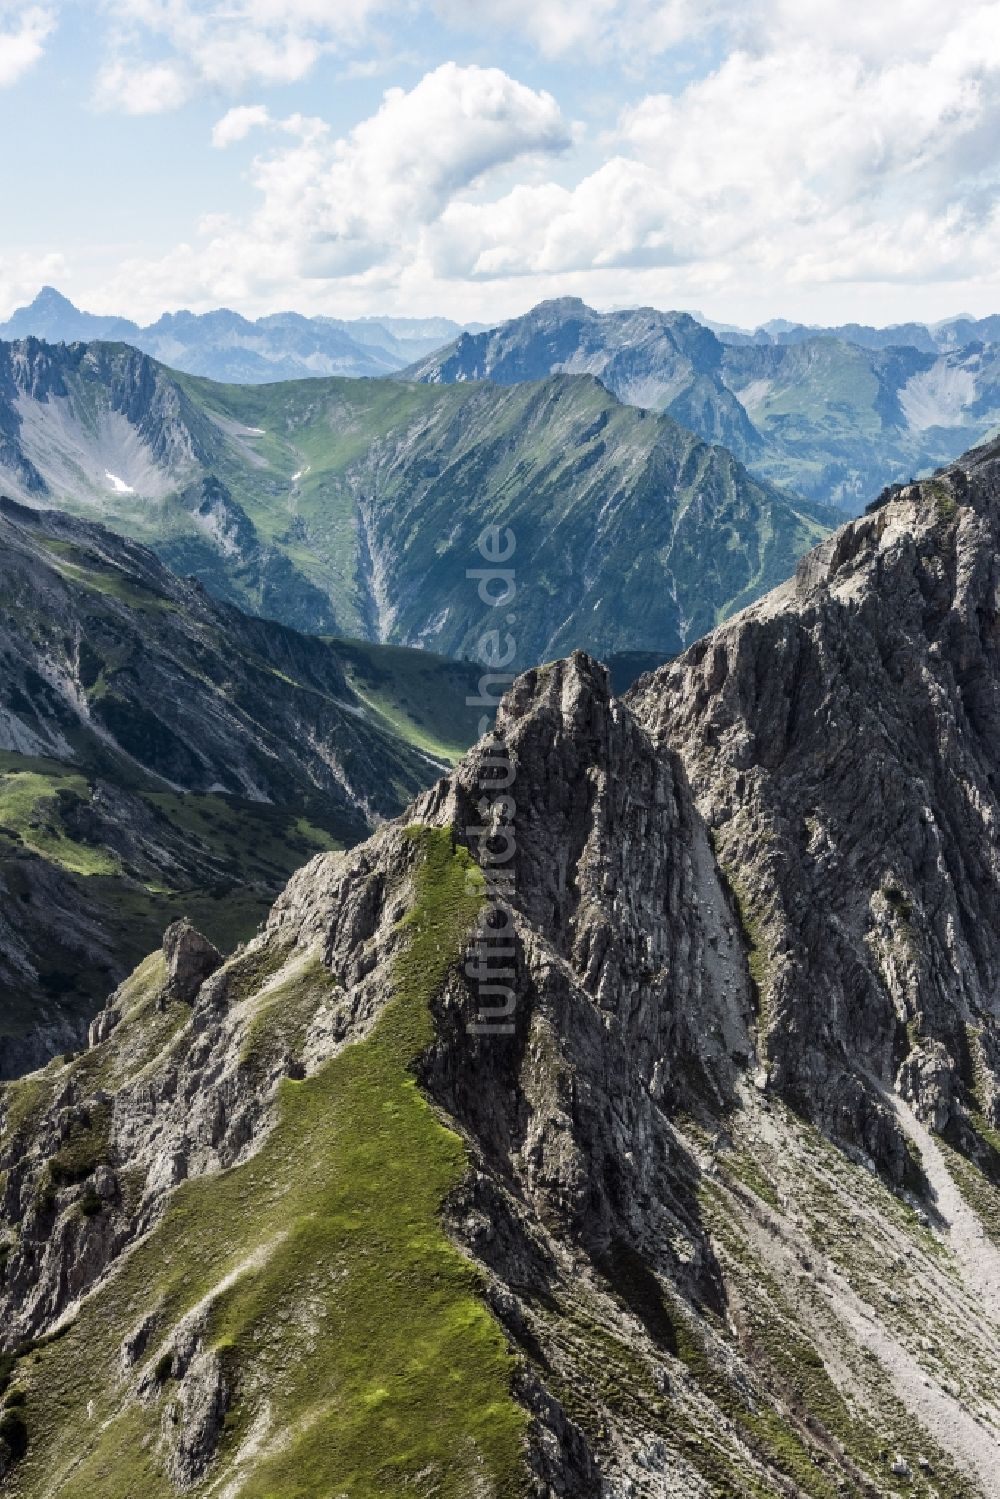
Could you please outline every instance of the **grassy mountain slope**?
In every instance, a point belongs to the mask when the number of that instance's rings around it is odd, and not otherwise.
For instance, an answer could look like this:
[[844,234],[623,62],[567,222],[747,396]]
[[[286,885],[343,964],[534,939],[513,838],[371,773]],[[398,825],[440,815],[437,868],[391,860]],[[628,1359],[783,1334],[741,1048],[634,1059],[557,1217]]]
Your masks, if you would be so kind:
[[[263,1149],[225,1173],[183,1187],[127,1268],[46,1353],[19,1384],[30,1403],[31,1445],[13,1477],[14,1493],[54,1485],[61,1494],[126,1499],[140,1482],[145,1493],[168,1499],[178,1481],[203,1491],[205,1424],[182,1395],[190,1329],[205,1321],[213,1351],[203,1371],[228,1408],[220,1460],[246,1498],[345,1492],[362,1499],[409,1491],[458,1499],[480,1492],[513,1499],[523,1491],[523,1414],[509,1396],[513,1364],[501,1333],[481,1303],[479,1275],[443,1234],[439,1212],[467,1169],[463,1145],[415,1088],[411,1066],[432,1035],[429,1002],[454,960],[478,910],[482,879],[464,851],[454,852],[448,835],[414,830],[411,908],[397,932],[391,971],[393,995],[367,1040],[335,1057],[307,1080],[280,1084],[274,1128]],[[274,1028],[290,1015],[303,1034],[316,1007],[336,1002],[337,988],[317,958],[261,966],[259,952],[237,960],[224,979],[250,1016],[238,1067],[246,1090],[261,1085],[273,1061]],[[154,961],[134,976],[120,998],[126,1011],[109,1044],[72,1066],[43,1074],[42,1089],[61,1075],[80,1087],[111,1081],[132,1047],[149,1045],[150,1016],[169,994],[162,963]],[[122,1328],[143,1326],[137,1349],[149,1395],[135,1404],[99,1372],[117,1366]],[[174,1456],[164,1464],[159,1434],[165,1419],[177,1426]],[[185,1005],[170,1005],[173,1034],[184,1050]]]
[[482,631],[495,624],[464,571],[480,565],[476,542],[486,523],[509,525],[520,549],[522,590],[515,612],[519,662],[548,658],[579,642],[602,654],[638,648],[673,650],[789,572],[796,558],[825,528],[816,513],[753,481],[728,453],[699,442],[667,418],[645,417],[614,400],[594,378],[557,376],[510,390],[478,385],[426,391],[419,386],[365,383],[222,389],[184,381],[201,410],[264,432],[254,451],[271,469],[300,472],[293,522],[261,492],[267,480],[222,457],[220,476],[252,514],[257,526],[300,563],[311,584],[328,588],[344,630],[385,640],[427,644],[449,655],[474,654]]
[[574,297],[540,304],[525,315],[481,334],[466,334],[405,371],[408,376],[435,383],[487,378],[503,384],[536,379],[556,369],[589,370],[623,401],[667,412],[705,440],[723,442],[758,474],[811,499],[856,513],[883,486],[950,462],[1000,424],[1000,369],[996,344],[982,341],[993,325],[968,325],[963,343],[943,339],[939,348],[925,329],[899,328],[895,341],[874,336],[878,330],[795,330],[756,341],[749,336],[717,335],[688,315],[643,309],[598,314]]
[[0,875],[5,895],[0,921],[1,1030],[7,1070],[76,1038],[79,1025],[176,916],[189,913],[224,951],[249,935],[292,870],[319,849],[354,844],[381,817],[394,814],[475,738],[479,712],[464,706],[478,679],[473,668],[424,653],[304,636],[213,602],[197,584],[176,579],[146,549],[90,524],[0,500]]
[[175,571],[196,576],[217,596],[308,631],[430,647],[452,656],[475,655],[483,631],[496,625],[466,571],[481,564],[477,542],[486,523],[509,525],[516,534],[520,590],[514,611],[518,666],[582,644],[603,655],[630,649],[670,653],[788,574],[801,552],[824,533],[823,515],[754,479],[724,450],[701,443],[673,421],[620,404],[593,376],[554,375],[536,384],[431,386],[387,381],[314,380],[262,386],[225,386],[171,373],[129,349],[111,344],[54,349],[30,341],[0,348],[0,429],[9,435],[0,455],[13,489],[32,504],[50,499],[148,542]]

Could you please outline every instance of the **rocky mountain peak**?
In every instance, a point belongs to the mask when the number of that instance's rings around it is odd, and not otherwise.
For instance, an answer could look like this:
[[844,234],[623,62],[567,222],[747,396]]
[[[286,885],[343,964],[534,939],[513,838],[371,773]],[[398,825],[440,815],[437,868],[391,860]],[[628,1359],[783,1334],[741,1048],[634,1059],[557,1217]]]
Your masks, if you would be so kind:
[[[504,699],[494,731],[406,812],[352,851],[320,855],[294,875],[259,935],[219,967],[188,930],[166,944],[213,969],[185,1004],[170,996],[169,951],[155,955],[120,988],[84,1057],[63,1059],[4,1097],[5,1312],[17,1308],[16,1338],[62,1333],[13,1365],[32,1427],[12,1472],[18,1499],[54,1493],[56,1453],[72,1450],[75,1475],[119,1473],[122,1450],[146,1453],[154,1493],[204,1486],[252,1497],[276,1484],[434,1486],[443,1497],[665,1499],[669,1494],[810,1499],[893,1493],[987,1499],[995,1492],[1000,1265],[997,1242],[1000,925],[996,748],[1000,486],[996,451],[986,449],[937,479],[899,489],[816,552],[793,579],[616,700],[603,667],[581,653],[522,675]],[[91,1346],[100,1371],[83,1391],[71,1375]]]
[[[1000,450],[993,445],[935,479],[889,491],[869,514],[841,530],[804,559],[794,579],[635,688],[629,704],[658,742],[679,752],[743,912],[760,988],[763,1046],[773,1086],[902,1176],[907,1153],[884,1099],[901,1074],[922,1108],[960,1128],[962,1078],[982,1077],[985,1106],[994,1118],[999,1035],[995,998],[1000,956],[993,936],[1000,916],[996,830],[1000,813],[995,752],[1000,721],[997,552],[1000,541]],[[926,1101],[920,1095],[926,1054],[947,1055],[954,1109],[941,1096],[937,1078]]]

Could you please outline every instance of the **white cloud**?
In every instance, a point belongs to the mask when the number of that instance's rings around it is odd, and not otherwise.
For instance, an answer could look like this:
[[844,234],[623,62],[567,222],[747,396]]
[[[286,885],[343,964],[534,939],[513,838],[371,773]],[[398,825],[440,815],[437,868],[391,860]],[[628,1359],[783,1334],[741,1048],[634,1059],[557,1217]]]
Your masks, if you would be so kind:
[[487,181],[499,169],[566,150],[572,134],[551,94],[526,87],[501,71],[447,63],[425,75],[411,90],[388,89],[377,112],[357,125],[346,138],[335,139],[323,121],[299,115],[274,122],[258,105],[232,111],[215,126],[223,141],[238,138],[253,126],[268,124],[293,140],[256,158],[250,175],[261,197],[258,209],[246,223],[216,217],[203,225],[204,241],[199,248],[185,243],[156,263],[127,266],[122,281],[143,278],[148,296],[189,303],[263,299],[303,278],[397,278],[409,262],[421,259],[425,234],[457,197]]
[[114,57],[99,79],[97,99],[104,106],[129,108],[128,95],[118,93],[114,84],[148,65],[148,51],[168,49],[167,63],[186,81],[178,103],[201,86],[235,91],[245,86],[292,83],[306,76],[326,52],[355,53],[342,72],[345,77],[372,76],[384,66],[384,47],[372,57],[373,28],[380,19],[403,21],[426,14],[464,31],[482,33],[495,51],[498,36],[529,42],[546,58],[580,55],[599,61],[624,57],[634,66],[710,29],[734,9],[734,0],[494,0],[487,6],[463,0],[232,0],[221,6],[214,0],[104,0],[118,30]]
[[488,6],[469,4],[467,0],[435,0],[435,10],[451,24],[495,37],[501,29],[531,41],[546,57],[561,57],[576,53],[604,59],[622,53],[632,58],[656,56],[710,28],[726,8],[719,0],[492,0]]
[[[223,148],[262,128],[271,134],[250,170],[258,207],[243,219],[214,219],[166,257],[130,267],[122,285],[144,280],[148,302],[306,305],[335,294],[340,304],[439,307],[487,316],[512,301],[570,290],[610,301],[703,302],[708,293],[746,304],[767,290],[773,312],[826,286],[849,285],[881,298],[889,285],[991,285],[1000,279],[1000,52],[1000,0],[885,0],[863,7],[822,0],[493,0],[489,9],[449,0],[248,0],[112,0],[133,22],[122,34],[107,97],[126,109],[168,108],[202,85],[223,89],[301,75],[323,51],[358,46],[377,14],[426,14],[523,42],[546,56],[600,64],[633,101],[581,150],[555,99],[500,70],[443,63],[409,90],[390,89],[378,111],[339,139],[321,119],[274,116],[264,104],[242,104],[220,117],[212,143]],[[680,46],[686,85],[642,95],[643,62]],[[131,73],[122,58],[150,42],[161,51]],[[699,43],[710,36],[713,66],[694,69]],[[365,72],[363,54],[350,67]]]
[[96,88],[96,101],[101,108],[114,108],[133,116],[158,114],[173,110],[186,101],[190,94],[190,83],[184,72],[170,62],[144,63],[118,60],[110,63],[103,68],[98,76]]
[[20,8],[21,14],[12,26],[5,18],[5,10],[10,7],[0,7],[0,87],[6,87],[14,84],[39,61],[43,54],[46,41],[55,29],[56,22],[53,10],[48,7],[30,5]]
[[[306,76],[324,53],[360,44],[372,15],[399,0],[266,0],[232,0],[221,6],[214,0],[107,0],[107,8],[115,27],[112,60],[98,77],[96,95],[99,105],[134,113],[173,109],[201,87],[234,91],[250,84],[277,85],[293,83]],[[141,111],[136,108],[137,91],[131,81],[135,75],[153,75],[149,106]],[[147,59],[150,49],[168,54],[152,63]]]
[[266,106],[260,105],[238,106],[231,109],[214,125],[212,133],[212,145],[217,149],[223,149],[244,139],[254,129],[265,126],[270,123],[270,114]]
[[[775,6],[763,48],[731,51],[716,70],[674,95],[652,94],[624,112],[612,157],[570,189],[555,183],[519,184],[495,201],[454,201],[434,230],[432,253],[443,275],[484,278],[563,273],[577,270],[728,263],[731,278],[750,280],[764,273],[775,281],[915,279],[988,272],[998,255],[995,144],[1000,128],[1000,56],[988,38],[1000,34],[1000,6],[966,4],[946,28],[936,20],[909,48],[903,46],[902,7],[890,5],[894,27],[883,11],[859,34],[842,23],[842,10],[816,0],[797,9]],[[855,43],[877,53],[892,39],[900,50],[878,64],[854,50]],[[822,46],[802,35],[812,24],[827,41]]]
[[724,7],[734,41],[748,48],[770,50],[794,41],[807,41],[821,49],[853,54],[870,62],[889,63],[903,56],[925,56],[937,51],[953,31],[978,15],[984,19],[994,7],[981,4],[979,0],[953,0],[946,6],[938,0],[884,0],[865,6],[844,4],[842,0],[752,0],[748,5]]

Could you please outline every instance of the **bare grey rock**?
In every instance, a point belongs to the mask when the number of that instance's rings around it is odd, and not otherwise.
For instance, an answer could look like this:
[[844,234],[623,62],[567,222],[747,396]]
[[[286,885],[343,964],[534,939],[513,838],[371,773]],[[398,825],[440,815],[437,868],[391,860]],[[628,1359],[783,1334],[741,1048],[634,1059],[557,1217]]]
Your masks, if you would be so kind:
[[[942,1050],[958,1066],[975,1032],[981,1058],[997,1059],[1000,895],[996,745],[1000,742],[1000,570],[1000,457],[994,447],[977,452],[940,478],[903,489],[873,512],[841,530],[802,561],[796,578],[636,686],[627,701],[659,745],[680,754],[723,868],[739,898],[761,992],[760,1052],[771,1086],[839,1138],[860,1148],[898,1180],[906,1173],[906,1150],[880,1093],[893,1087],[918,1025],[925,1058]],[[936,1066],[931,1112],[943,1121],[951,1105],[943,1070]],[[919,1087],[928,1065],[916,1058],[905,1074]],[[983,1066],[991,1099],[995,1071]]]
[[87,1042],[90,1047],[97,1046],[107,1038],[121,1019],[121,1011],[113,1005],[109,1004],[92,1021],[88,1030]]
[[164,933],[163,944],[171,995],[185,1002],[191,1002],[205,980],[221,966],[223,959],[217,948],[185,918],[169,926]]
[[[494,897],[432,996],[433,1038],[416,1065],[419,1086],[462,1141],[469,1169],[443,1206],[445,1228],[476,1268],[486,1305],[520,1356],[513,1391],[527,1412],[532,1499],[658,1499],[794,1491],[778,1440],[846,1493],[878,1494],[895,1452],[911,1473],[926,1454],[939,1491],[993,1499],[1000,1332],[982,1289],[999,1283],[1000,1255],[952,1180],[929,1123],[974,1158],[977,1110],[996,1111],[1000,869],[996,843],[1000,685],[1000,477],[988,453],[933,488],[902,495],[836,536],[791,583],[616,701],[603,668],[580,653],[515,681],[491,735],[395,822],[352,851],[318,856],[292,877],[259,936],[222,966],[189,929],[171,932],[160,977],[113,997],[120,1016],[84,1060],[51,1068],[36,1113],[0,1146],[8,1256],[0,1297],[7,1346],[50,1329],[110,1278],[136,1241],[168,1212],[181,1182],[225,1171],[255,1155],[289,1089],[369,1034],[394,993],[419,854],[409,823],[437,828],[470,851]],[[225,1282],[171,1326],[155,1305],[132,1306],[121,1330],[121,1403],[163,1401],[159,1457],[175,1488],[233,1478],[220,1430],[235,1392],[207,1333],[207,1304]],[[53,1162],[82,1119],[103,1120],[101,1160],[45,1198]],[[296,1046],[281,1037],[248,1067],[247,1043],[274,1022],[269,1003],[304,988]],[[504,1001],[484,983],[483,948],[505,972]],[[962,1382],[929,1378],[925,1344]],[[873,1425],[896,1409],[907,1419],[872,1442]]]
[[910,1052],[901,1067],[896,1082],[897,1090],[912,1103],[919,1117],[938,1133],[944,1133],[956,1109],[959,1076],[955,1061],[940,1042],[928,1042],[917,1046]]

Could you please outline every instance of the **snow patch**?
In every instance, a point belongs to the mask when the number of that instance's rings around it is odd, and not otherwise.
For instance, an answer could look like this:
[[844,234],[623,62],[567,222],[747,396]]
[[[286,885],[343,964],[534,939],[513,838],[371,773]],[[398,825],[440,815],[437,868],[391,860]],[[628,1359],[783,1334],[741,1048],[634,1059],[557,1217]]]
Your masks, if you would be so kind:
[[245,435],[261,436],[266,435],[265,429],[247,426],[243,430]]
[[136,492],[134,488],[126,483],[122,478],[108,470],[105,470],[105,477],[110,483],[115,493],[120,494],[133,494]]

